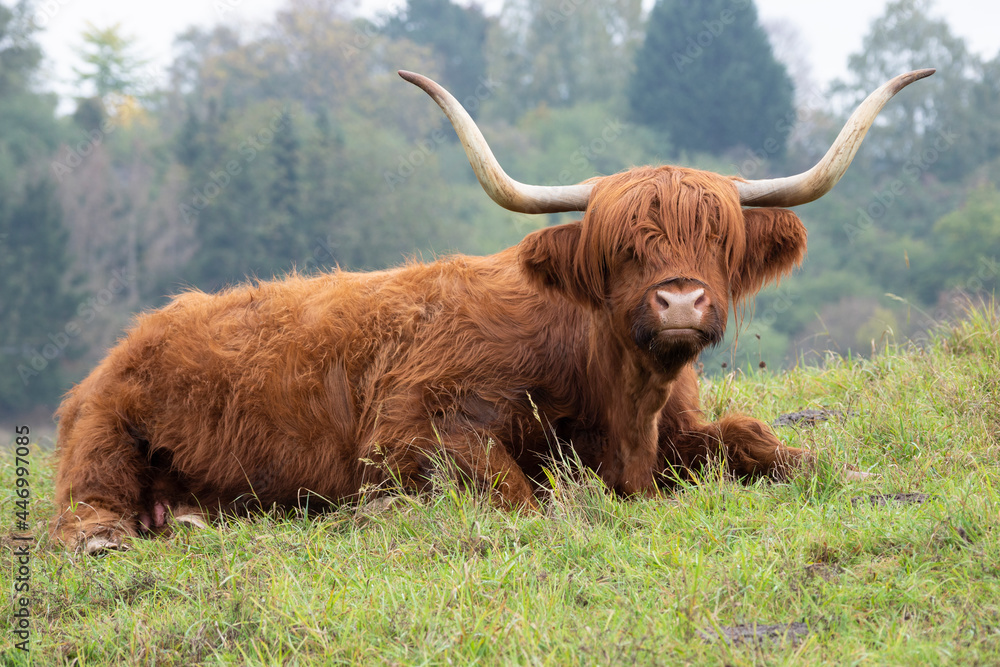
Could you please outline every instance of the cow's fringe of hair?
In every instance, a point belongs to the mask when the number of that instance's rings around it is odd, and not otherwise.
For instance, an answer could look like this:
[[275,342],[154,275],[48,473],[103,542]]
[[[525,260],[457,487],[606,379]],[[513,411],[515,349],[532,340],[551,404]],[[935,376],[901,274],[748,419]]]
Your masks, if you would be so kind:
[[587,212],[583,220],[581,242],[578,247],[576,261],[579,278],[591,293],[601,293],[606,276],[616,275],[624,258],[634,256],[641,262],[648,255],[674,254],[688,256],[695,262],[705,255],[710,243],[723,243],[731,281],[746,247],[742,213],[735,186],[729,178],[702,171],[668,166],[638,168],[596,180]]

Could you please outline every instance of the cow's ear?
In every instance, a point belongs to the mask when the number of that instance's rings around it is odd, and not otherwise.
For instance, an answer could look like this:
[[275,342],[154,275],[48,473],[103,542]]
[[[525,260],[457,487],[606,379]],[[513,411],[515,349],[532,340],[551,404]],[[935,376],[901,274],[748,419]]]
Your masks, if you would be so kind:
[[779,279],[801,263],[806,251],[806,229],[797,215],[788,209],[770,208],[751,208],[743,210],[746,232],[746,247],[744,257],[732,280],[732,289],[734,300],[748,297],[758,292],[765,284]]
[[579,258],[579,248],[582,227],[580,221],[541,229],[526,236],[519,245],[521,263],[529,277],[541,287],[556,289],[577,300],[590,301],[578,264]]

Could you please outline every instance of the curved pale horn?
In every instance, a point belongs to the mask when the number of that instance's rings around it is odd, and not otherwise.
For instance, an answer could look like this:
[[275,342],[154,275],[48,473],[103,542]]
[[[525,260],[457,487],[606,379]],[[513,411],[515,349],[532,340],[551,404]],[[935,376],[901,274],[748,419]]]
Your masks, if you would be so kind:
[[913,82],[931,75],[936,69],[921,69],[897,76],[869,95],[853,113],[825,156],[811,169],[798,175],[774,179],[747,181],[736,181],[742,206],[777,206],[788,207],[804,204],[822,197],[839,181],[849,166],[877,115],[888,101],[900,90]]
[[474,171],[482,187],[496,203],[512,211],[524,213],[552,213],[585,210],[593,187],[590,183],[565,186],[538,186],[521,183],[508,176],[501,167],[474,121],[458,101],[444,88],[432,80],[420,74],[399,70],[399,75],[407,81],[421,88],[437,102],[453,125],[464,148]]
[[[796,206],[815,200],[827,193],[845,173],[877,115],[888,101],[900,90],[911,83],[935,73],[935,69],[921,69],[895,77],[868,96],[850,117],[826,155],[811,169],[798,175],[773,179],[749,181],[735,180],[741,203],[745,206]],[[593,185],[588,183],[566,186],[538,186],[521,183],[509,177],[502,169],[475,123],[463,107],[449,92],[432,80],[416,73],[400,70],[401,77],[424,90],[438,103],[455,128],[480,183],[493,200],[509,210],[526,213],[550,213],[585,210]]]

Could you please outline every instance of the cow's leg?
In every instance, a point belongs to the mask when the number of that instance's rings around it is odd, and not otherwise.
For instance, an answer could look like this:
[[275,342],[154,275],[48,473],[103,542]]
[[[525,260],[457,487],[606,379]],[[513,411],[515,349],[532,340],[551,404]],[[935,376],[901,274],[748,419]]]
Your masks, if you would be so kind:
[[681,373],[660,415],[659,424],[659,449],[667,479],[684,475],[710,461],[724,460],[729,470],[738,477],[748,479],[767,477],[774,479],[785,479],[813,456],[807,450],[784,447],[764,422],[744,416],[731,416],[706,424],[700,411],[697,375],[693,367],[688,367]]
[[613,442],[619,443],[618,448],[606,447],[604,454],[596,466],[597,471],[602,480],[612,489],[623,496],[632,496],[649,498],[657,496],[658,492],[656,485],[657,459],[657,442],[652,435],[642,440],[633,433],[619,437],[608,438]]
[[[391,476],[414,488],[427,488],[434,458],[441,457],[446,465],[453,463],[463,477],[490,494],[492,502],[499,507],[518,510],[537,510],[538,506],[533,493],[532,486],[522,469],[506,449],[488,434],[463,428],[450,432],[437,431],[427,437],[390,451],[383,452],[381,456],[370,456],[366,458],[382,459]],[[366,474],[368,484],[376,481],[375,476]]]
[[109,510],[100,505],[72,500],[59,506],[66,508],[52,521],[52,534],[71,548],[80,549],[89,554],[96,554],[109,550],[126,549],[125,538],[137,536],[137,532],[135,520],[114,509]]
[[155,476],[146,493],[145,504],[149,509],[140,513],[139,520],[142,527],[146,532],[158,534],[169,530],[171,524],[205,528],[209,521],[209,514],[200,506],[196,497],[188,491],[175,474],[169,473],[169,466],[166,461],[156,461],[158,457],[153,456],[152,466]]
[[143,501],[144,482],[148,476],[148,466],[141,443],[130,430],[119,412],[94,406],[84,413],[74,416],[67,428],[60,428],[60,458],[56,484],[57,514],[51,525],[52,535],[69,546],[93,553],[124,547],[124,538],[136,536],[140,526],[138,518],[147,509]]
[[682,428],[674,428],[668,423],[660,427],[660,447],[668,476],[678,475],[678,468],[693,470],[712,460],[724,460],[728,469],[737,477],[748,479],[767,477],[777,480],[785,480],[804,464],[811,460],[812,456],[807,450],[786,447],[776,438],[767,425],[758,420],[741,416],[731,416],[709,424],[686,425]]
[[[520,466],[501,444],[487,439],[484,445],[479,445],[479,438],[474,435],[469,438],[451,442],[449,453],[463,472],[491,494],[491,499],[494,505],[505,509],[524,510],[538,510],[538,505],[534,497],[532,486]],[[468,441],[473,441],[470,447]]]
[[717,431],[720,442],[725,451],[727,466],[738,477],[752,478],[767,477],[778,480],[786,480],[806,463],[812,460],[812,455],[807,450],[787,447],[778,440],[768,425],[761,421],[749,417],[735,416],[721,419],[710,426],[712,430]]

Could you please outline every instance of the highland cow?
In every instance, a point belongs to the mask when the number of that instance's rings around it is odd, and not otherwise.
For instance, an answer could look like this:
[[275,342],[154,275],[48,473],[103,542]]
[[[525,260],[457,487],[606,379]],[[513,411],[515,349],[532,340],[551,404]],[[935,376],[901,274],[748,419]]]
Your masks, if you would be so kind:
[[164,308],[142,315],[88,378],[71,390],[59,410],[59,461],[53,534],[90,552],[119,547],[126,537],[162,531],[171,521],[201,523],[215,512],[244,507],[344,501],[393,479],[423,489],[442,459],[510,508],[534,509],[542,465],[565,446],[615,491],[627,495],[655,494],[666,472],[720,458],[737,477],[784,476],[809,455],[781,444],[761,421],[738,415],[707,423],[699,411],[695,363],[700,352],[722,340],[730,310],[798,265],[806,250],[806,230],[796,215],[782,208],[822,197],[843,174],[879,110],[897,90],[934,70],[920,70],[889,81],[859,107],[823,161],[801,176],[753,182],[680,167],[642,167],[572,186],[549,188],[520,184],[505,175],[469,116],[443,88],[422,76],[400,72],[435,98],[453,122],[482,185],[500,205],[525,213],[583,210],[581,221],[540,229],[505,251],[486,257],[456,256],[370,273],[331,272],[239,286],[216,294],[184,292]]

